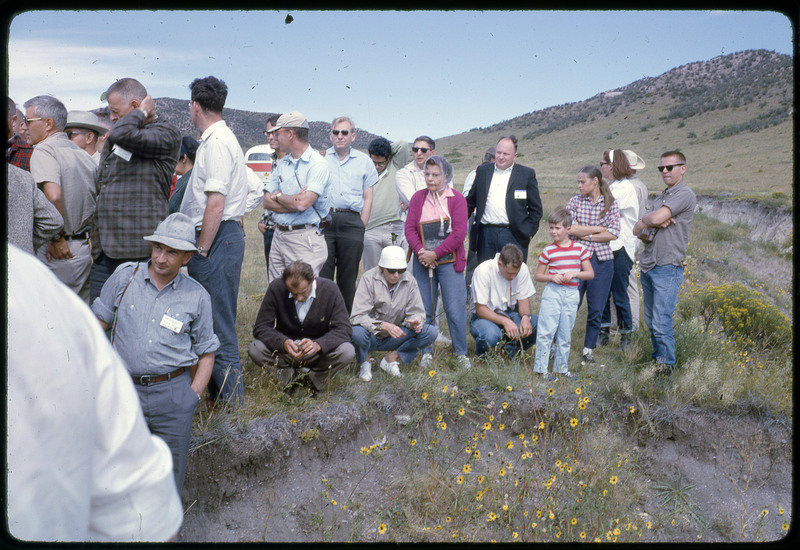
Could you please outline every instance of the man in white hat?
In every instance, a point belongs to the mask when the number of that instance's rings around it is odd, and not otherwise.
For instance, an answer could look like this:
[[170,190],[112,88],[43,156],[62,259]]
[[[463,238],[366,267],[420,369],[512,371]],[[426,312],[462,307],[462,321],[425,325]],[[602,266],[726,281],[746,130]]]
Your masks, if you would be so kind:
[[95,163],[99,165],[100,157],[100,153],[97,148],[99,136],[103,135],[107,133],[107,129],[100,125],[97,115],[87,111],[69,111],[65,131],[69,139],[79,147],[91,155]]
[[147,262],[131,262],[123,264],[108,278],[91,308],[105,330],[111,329],[111,344],[123,359],[132,377],[148,427],[152,433],[164,439],[172,453],[176,488],[181,492],[185,476],[194,410],[212,375],[216,351],[220,343],[214,332],[210,296],[200,283],[179,271],[196,252],[194,223],[186,214],[174,213],[159,224],[154,234],[143,238],[153,243],[151,257]]
[[291,111],[280,116],[270,132],[276,135],[280,150],[286,153],[273,167],[269,180],[265,183],[264,208],[275,212],[274,219],[276,227],[269,258],[269,282],[280,279],[285,268],[294,261],[302,261],[310,265],[317,276],[328,257],[327,243],[320,230],[330,225],[329,211],[330,207],[329,191],[330,185],[330,171],[327,163],[321,155],[310,146],[308,141],[309,123],[302,113]]
[[380,368],[394,376],[400,376],[399,361],[408,364],[424,349],[435,341],[438,331],[434,326],[424,324],[426,316],[424,306],[417,283],[412,274],[407,271],[406,253],[401,246],[391,245],[383,249],[377,266],[365,272],[358,283],[350,318],[353,329],[353,342],[361,369],[360,376],[363,381],[370,381],[372,364],[369,354],[372,350],[389,351],[381,361]]

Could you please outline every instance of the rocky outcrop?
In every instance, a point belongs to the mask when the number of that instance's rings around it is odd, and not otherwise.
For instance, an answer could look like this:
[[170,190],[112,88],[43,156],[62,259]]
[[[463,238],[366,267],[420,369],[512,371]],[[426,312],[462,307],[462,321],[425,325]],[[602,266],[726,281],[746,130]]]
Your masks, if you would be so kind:
[[696,212],[729,224],[743,223],[751,228],[750,238],[756,240],[771,240],[782,246],[791,244],[793,233],[793,222],[792,215],[787,209],[763,205],[759,200],[745,199],[725,200],[718,196],[698,195]]

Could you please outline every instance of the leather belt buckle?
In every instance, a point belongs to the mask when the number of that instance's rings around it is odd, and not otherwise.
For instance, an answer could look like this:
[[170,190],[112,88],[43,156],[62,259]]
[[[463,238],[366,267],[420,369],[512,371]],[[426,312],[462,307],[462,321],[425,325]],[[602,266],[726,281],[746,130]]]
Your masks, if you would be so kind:
[[144,375],[140,377],[139,378],[139,385],[145,386],[149,386],[151,383],[151,379],[154,377],[151,375]]

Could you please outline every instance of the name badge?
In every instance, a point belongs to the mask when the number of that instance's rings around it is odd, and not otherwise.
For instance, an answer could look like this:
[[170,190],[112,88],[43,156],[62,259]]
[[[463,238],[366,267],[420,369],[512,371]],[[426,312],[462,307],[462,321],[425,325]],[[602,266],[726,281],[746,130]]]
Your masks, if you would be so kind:
[[162,318],[160,325],[165,328],[172,331],[178,335],[181,331],[184,323],[172,318],[165,314]]
[[115,144],[113,147],[112,152],[124,160],[129,162],[132,156],[132,153],[119,146]]
[[514,193],[514,199],[519,200],[526,200],[527,198],[527,190],[522,189],[524,190],[515,190]]

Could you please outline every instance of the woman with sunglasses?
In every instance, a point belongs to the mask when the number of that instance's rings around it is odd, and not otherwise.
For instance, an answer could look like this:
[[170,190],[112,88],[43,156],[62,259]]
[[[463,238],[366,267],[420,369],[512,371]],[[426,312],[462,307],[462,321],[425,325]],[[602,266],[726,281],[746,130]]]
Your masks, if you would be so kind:
[[[405,226],[406,240],[414,256],[412,265],[426,311],[426,324],[432,325],[438,298],[438,287],[441,286],[442,298],[454,350],[460,367],[467,368],[471,366],[467,355],[466,287],[464,277],[466,258],[464,246],[468,219],[466,200],[460,192],[451,187],[453,168],[445,158],[434,154],[424,162],[424,172],[427,188],[416,192],[411,199]],[[432,362],[432,350],[429,346],[425,351],[421,364],[426,369]]]
[[635,259],[636,239],[633,233],[633,226],[639,218],[639,203],[635,188],[629,179],[633,177],[633,170],[626,156],[621,149],[604,151],[600,168],[605,178],[610,181],[609,188],[619,209],[620,223],[619,238],[609,243],[613,254],[614,270],[609,298],[606,303],[601,321],[601,329],[597,344],[602,345],[608,344],[611,321],[611,296],[613,296],[617,317],[618,331],[621,337],[620,349],[623,351],[627,349],[633,327],[632,322],[632,313],[628,290],[629,275]]
[[401,376],[398,363],[408,364],[414,360],[421,350],[435,341],[437,334],[435,327],[424,323],[426,316],[424,306],[416,280],[407,270],[406,253],[402,247],[393,245],[383,249],[377,266],[366,271],[358,282],[350,319],[353,329],[352,343],[355,348],[360,366],[360,378],[367,383],[371,380],[372,360],[369,355],[370,350],[389,351],[379,364],[381,368],[393,376]]
[[617,239],[620,232],[619,208],[600,169],[591,164],[581,169],[577,177],[579,194],[572,197],[568,202],[567,209],[573,217],[573,223],[568,231],[571,239],[578,241],[591,251],[590,263],[594,272],[593,280],[580,280],[579,291],[581,302],[585,294],[587,303],[587,319],[582,359],[587,363],[595,363],[592,354],[597,344],[602,314],[608,299],[614,269],[613,254],[608,242]]

